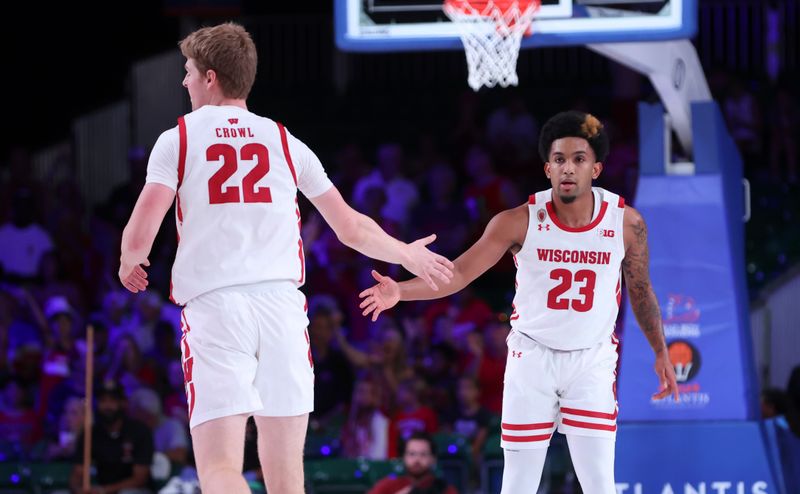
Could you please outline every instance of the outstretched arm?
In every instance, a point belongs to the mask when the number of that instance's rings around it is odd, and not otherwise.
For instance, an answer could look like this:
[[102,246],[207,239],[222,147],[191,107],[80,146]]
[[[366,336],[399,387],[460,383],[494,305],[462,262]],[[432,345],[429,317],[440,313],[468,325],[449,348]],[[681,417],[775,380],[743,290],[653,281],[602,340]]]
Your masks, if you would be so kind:
[[672,394],[678,400],[678,389],[673,367],[669,359],[662,324],[660,309],[649,276],[649,252],[647,242],[647,227],[640,213],[631,207],[626,207],[624,215],[624,238],[626,251],[622,267],[632,309],[640,326],[656,356],[655,370],[662,389],[652,397],[660,399]]
[[360,305],[365,316],[374,311],[372,318],[373,322],[382,311],[390,308],[400,301],[426,300],[444,297],[460,291],[475,279],[497,263],[508,250],[516,251],[522,246],[527,232],[528,215],[527,204],[498,214],[490,221],[480,239],[454,261],[453,277],[450,283],[437,291],[432,290],[423,280],[416,278],[399,284],[390,278],[373,271],[373,276],[379,283],[359,294],[364,300]]
[[400,264],[412,273],[422,278],[432,291],[438,289],[435,280],[447,284],[452,276],[453,264],[447,259],[428,250],[425,246],[434,241],[436,237],[432,235],[409,244],[400,241],[387,234],[375,221],[351,208],[344,200],[336,187],[331,187],[328,191],[316,197],[309,199],[334,231],[341,242],[348,246],[369,257],[391,263]]
[[440,291],[434,292],[427,288],[421,280],[414,279],[400,283],[400,301],[426,300],[444,297],[460,291],[498,262],[502,256],[516,245],[521,247],[527,228],[527,214],[523,218],[518,208],[501,212],[492,218],[478,241],[454,261],[453,278],[450,284]]
[[141,193],[122,235],[119,277],[125,288],[134,293],[145,290],[148,284],[147,279],[147,274],[141,266],[149,266],[148,256],[163,219],[175,199],[175,191],[164,185],[156,183],[147,183]]

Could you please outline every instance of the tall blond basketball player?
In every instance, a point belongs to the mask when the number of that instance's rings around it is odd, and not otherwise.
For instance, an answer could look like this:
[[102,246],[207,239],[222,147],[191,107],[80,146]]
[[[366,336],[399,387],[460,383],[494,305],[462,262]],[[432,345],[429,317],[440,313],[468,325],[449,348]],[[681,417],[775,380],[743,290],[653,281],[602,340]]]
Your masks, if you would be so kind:
[[439,298],[457,292],[496,263],[509,250],[515,257],[517,276],[503,398],[501,439],[505,460],[502,490],[503,494],[537,493],[550,439],[555,429],[566,435],[576,473],[585,494],[615,494],[614,466],[617,408],[615,381],[617,355],[614,328],[620,301],[620,269],[624,274],[634,312],[655,353],[655,370],[662,389],[653,396],[658,400],[672,394],[678,399],[676,378],[668,357],[658,303],[649,281],[646,225],[640,214],[617,195],[591,185],[602,171],[602,162],[608,154],[608,137],[600,122],[593,116],[575,111],[556,114],[541,130],[539,149],[552,189],[531,195],[527,204],[499,213],[491,220],[481,238],[455,261],[453,282],[439,293],[428,289],[420,279],[399,283],[373,272],[378,284],[362,292],[364,315],[371,313],[373,318],[399,301]]
[[328,178],[315,154],[279,123],[249,112],[245,100],[255,80],[257,54],[250,35],[238,24],[225,24],[195,31],[179,44],[186,59],[184,86],[188,89],[193,111],[160,136],[151,153],[146,183],[123,234],[119,277],[126,288],[135,293],[147,288],[147,258],[164,215],[175,200],[179,243],[172,274],[172,299],[182,306],[182,356],[194,449],[202,492],[231,494],[251,492],[241,474],[246,419],[253,414],[259,430],[258,448],[268,492],[294,494],[303,492],[302,452],[309,413],[313,406],[313,364],[310,358],[304,296],[298,289],[305,279],[297,190],[306,195],[345,244],[368,256],[401,265],[429,282],[432,291],[452,278],[452,263],[426,249],[434,235],[407,245],[387,235],[374,221],[350,208]]

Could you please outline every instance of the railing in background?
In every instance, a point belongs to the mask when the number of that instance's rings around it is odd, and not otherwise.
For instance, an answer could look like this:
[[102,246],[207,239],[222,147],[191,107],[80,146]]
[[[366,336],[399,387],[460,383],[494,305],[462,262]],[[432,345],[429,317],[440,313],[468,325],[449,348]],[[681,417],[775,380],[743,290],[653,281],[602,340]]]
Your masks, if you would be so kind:
[[78,118],[73,123],[73,131],[76,172],[81,192],[87,205],[92,206],[104,201],[113,187],[129,179],[128,163],[130,110],[129,102],[119,102]]
[[751,329],[753,337],[757,370],[760,376],[762,386],[786,388],[792,368],[800,364],[800,302],[800,264],[762,290],[760,298],[751,305]]
[[131,140],[133,144],[151,149],[160,134],[164,131],[177,125],[177,117],[191,111],[186,89],[181,86],[184,75],[183,65],[185,60],[177,49],[134,63],[131,72]]

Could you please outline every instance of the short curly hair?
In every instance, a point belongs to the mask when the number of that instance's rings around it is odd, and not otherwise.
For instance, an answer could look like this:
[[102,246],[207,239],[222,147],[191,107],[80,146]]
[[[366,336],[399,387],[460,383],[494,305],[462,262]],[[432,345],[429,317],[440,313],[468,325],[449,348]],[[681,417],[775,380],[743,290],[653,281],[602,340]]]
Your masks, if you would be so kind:
[[596,160],[601,162],[605,160],[609,151],[609,139],[602,123],[594,115],[578,111],[567,111],[556,114],[547,121],[540,132],[539,145],[539,153],[543,162],[549,161],[549,155],[552,144],[555,140],[568,137],[577,137],[585,139],[591,147],[595,154]]

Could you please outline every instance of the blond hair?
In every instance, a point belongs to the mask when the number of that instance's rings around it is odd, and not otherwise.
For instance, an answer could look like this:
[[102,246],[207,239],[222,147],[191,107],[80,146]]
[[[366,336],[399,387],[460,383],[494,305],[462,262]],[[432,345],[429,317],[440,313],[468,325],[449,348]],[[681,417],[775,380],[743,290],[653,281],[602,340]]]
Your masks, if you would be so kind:
[[211,70],[215,71],[224,96],[228,98],[241,99],[246,99],[255,81],[257,62],[257,54],[255,45],[249,33],[239,24],[229,22],[215,26],[202,28],[191,33],[179,43],[182,54],[188,59],[193,59],[196,66],[201,73]]

